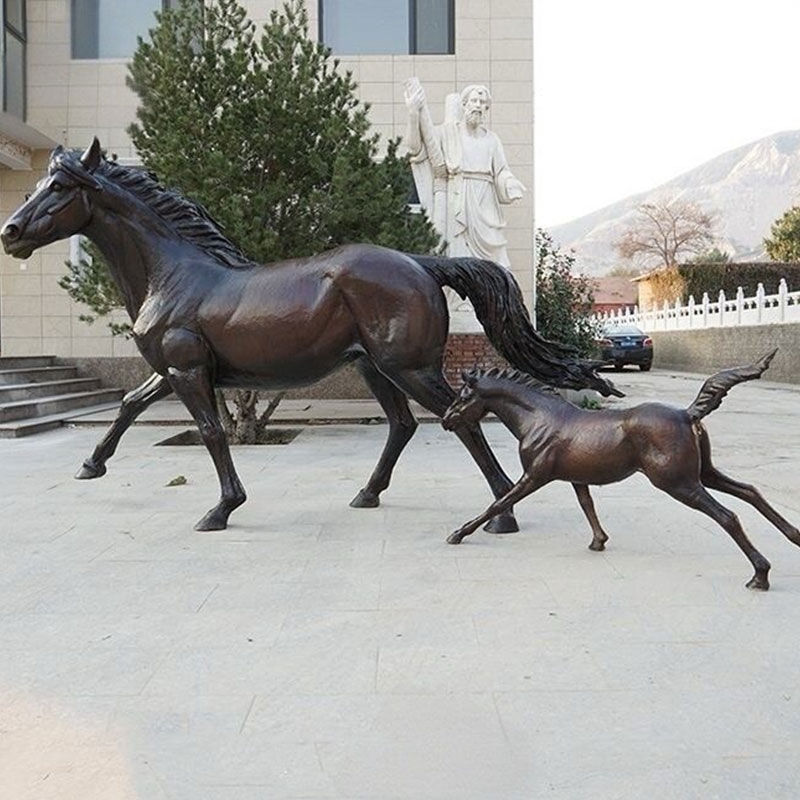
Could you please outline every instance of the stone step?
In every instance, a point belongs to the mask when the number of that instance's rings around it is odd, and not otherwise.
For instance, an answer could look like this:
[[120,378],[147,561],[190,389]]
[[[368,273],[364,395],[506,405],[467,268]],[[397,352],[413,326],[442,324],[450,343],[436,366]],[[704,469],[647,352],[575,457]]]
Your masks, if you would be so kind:
[[68,411],[44,416],[14,420],[0,424],[0,439],[17,438],[41,433],[61,427],[67,422],[74,422],[83,415],[88,415],[117,410],[119,406],[119,402],[112,402]]
[[93,391],[101,388],[101,380],[94,378],[73,378],[66,380],[5,385],[0,385],[0,405],[14,402]]
[[0,369],[0,387],[10,384],[21,384],[48,381],[64,380],[78,377],[77,366],[45,366],[43,367],[34,367],[7,369]]
[[0,423],[40,416],[47,416],[90,406],[95,406],[121,400],[124,393],[122,389],[104,389],[94,391],[82,392],[0,404]]
[[54,356],[0,356],[0,370],[21,369],[52,366],[55,360]]

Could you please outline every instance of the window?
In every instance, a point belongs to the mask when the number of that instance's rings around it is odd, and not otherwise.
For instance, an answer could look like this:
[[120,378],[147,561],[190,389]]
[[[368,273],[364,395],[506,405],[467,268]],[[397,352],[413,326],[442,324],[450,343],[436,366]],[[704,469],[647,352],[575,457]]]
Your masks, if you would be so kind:
[[319,0],[319,38],[337,54],[454,54],[454,0]]
[[24,0],[3,0],[2,7],[2,109],[7,112],[21,119],[25,119],[26,107],[25,78],[25,55],[26,29]]
[[72,59],[131,58],[136,48],[138,36],[146,37],[149,30],[156,25],[155,12],[178,5],[178,0],[71,0]]

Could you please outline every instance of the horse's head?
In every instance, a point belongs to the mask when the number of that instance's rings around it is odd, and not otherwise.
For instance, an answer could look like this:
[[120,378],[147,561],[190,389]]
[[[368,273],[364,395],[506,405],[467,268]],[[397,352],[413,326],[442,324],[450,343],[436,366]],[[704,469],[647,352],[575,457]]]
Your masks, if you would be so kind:
[[451,431],[466,424],[470,425],[478,423],[486,414],[488,410],[482,397],[477,389],[477,384],[481,374],[478,370],[463,370],[462,375],[463,384],[456,399],[452,403],[445,413],[442,419],[442,424],[445,429]]
[[34,250],[82,231],[91,218],[91,194],[100,191],[101,186],[93,174],[102,160],[99,140],[95,139],[82,155],[58,146],[51,155],[47,176],[38,182],[36,189],[5,223],[0,233],[0,239],[7,254],[20,258],[28,258]]

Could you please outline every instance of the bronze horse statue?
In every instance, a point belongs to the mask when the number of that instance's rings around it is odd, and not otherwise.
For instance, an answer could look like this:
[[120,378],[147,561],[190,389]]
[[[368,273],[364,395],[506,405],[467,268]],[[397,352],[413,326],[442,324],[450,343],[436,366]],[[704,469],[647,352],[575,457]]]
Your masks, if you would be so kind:
[[496,500],[483,514],[468,522],[448,537],[448,543],[459,544],[482,524],[505,511],[521,499],[554,480],[570,481],[594,534],[589,549],[602,551],[608,538],[598,520],[588,486],[618,482],[636,472],[643,472],[653,485],[688,506],[708,515],[726,530],[754,566],[755,574],[746,587],[767,591],[770,563],[749,541],[736,515],[714,499],[707,488],[730,494],[751,504],[792,542],[800,547],[800,531],[783,518],[754,487],[731,479],[712,465],[709,436],[701,420],[718,407],[732,386],[761,377],[777,351],[773,350],[751,366],[728,369],[707,379],[693,403],[686,410],[653,402],[622,410],[582,410],[531,377],[512,370],[465,371],[461,391],[442,419],[445,429],[457,431],[463,425],[475,425],[489,412],[493,412],[520,441],[519,452],[524,474],[505,496]]
[[[218,415],[214,387],[283,389],[310,384],[348,362],[354,361],[389,418],[388,438],[375,469],[350,505],[357,507],[376,507],[400,454],[417,427],[407,396],[442,417],[455,395],[441,371],[448,328],[448,311],[442,287],[448,285],[472,302],[491,342],[510,363],[555,386],[595,388],[604,394],[619,393],[593,371],[597,363],[576,359],[569,349],[541,338],[530,325],[519,287],[508,271],[487,261],[409,255],[370,245],[348,245],[312,257],[284,261],[263,267],[247,259],[223,234],[206,211],[198,204],[160,185],[151,173],[105,160],[96,137],[84,153],[57,148],[52,152],[47,175],[0,231],[6,253],[25,259],[37,248],[79,233],[94,241],[105,257],[133,324],[133,340],[155,374],[125,397],[117,418],[76,477],[99,478],[126,428],[149,404],[174,392],[191,412],[216,468],[221,488],[221,500],[194,526],[199,530],[224,530],[230,513],[246,500]],[[504,496],[511,485],[476,425],[466,425],[457,433],[487,479],[495,498]],[[494,532],[519,530],[511,511],[495,522]]]

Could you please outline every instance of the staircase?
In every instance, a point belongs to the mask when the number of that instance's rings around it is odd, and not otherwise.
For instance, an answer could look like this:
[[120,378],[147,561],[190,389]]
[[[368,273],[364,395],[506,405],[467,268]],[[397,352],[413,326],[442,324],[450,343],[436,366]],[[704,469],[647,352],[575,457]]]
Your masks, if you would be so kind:
[[62,426],[65,421],[80,415],[118,407],[123,394],[122,389],[102,389],[97,378],[80,378],[76,367],[57,364],[54,356],[13,357],[0,357],[0,438],[14,438],[41,432]]

